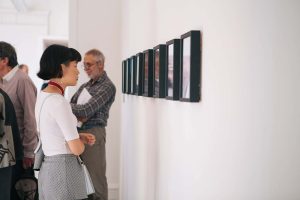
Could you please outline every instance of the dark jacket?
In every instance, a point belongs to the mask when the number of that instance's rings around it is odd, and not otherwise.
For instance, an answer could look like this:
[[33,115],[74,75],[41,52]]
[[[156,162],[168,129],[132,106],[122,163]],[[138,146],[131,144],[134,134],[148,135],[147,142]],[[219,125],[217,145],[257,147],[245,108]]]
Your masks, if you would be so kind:
[[12,102],[7,94],[0,88],[0,94],[2,94],[4,98],[5,102],[5,125],[7,126],[11,126],[12,131],[13,135],[14,145],[15,152],[15,156],[16,160],[22,160],[24,155],[23,150],[23,144],[22,146],[20,135],[16,116],[14,107]]

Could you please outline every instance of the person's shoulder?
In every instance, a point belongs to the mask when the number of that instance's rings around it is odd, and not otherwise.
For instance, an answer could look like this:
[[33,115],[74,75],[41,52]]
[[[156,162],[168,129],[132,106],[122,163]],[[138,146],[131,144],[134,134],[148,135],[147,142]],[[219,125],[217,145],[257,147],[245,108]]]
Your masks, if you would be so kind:
[[25,73],[23,72],[19,69],[18,69],[15,74],[15,75],[18,79],[19,80],[31,80],[29,76]]
[[[58,94],[51,94],[45,93],[41,95],[41,98],[37,101],[39,106],[41,107],[52,116],[55,117],[59,116],[66,112],[66,109],[67,110],[71,110],[68,108],[70,105],[67,101],[62,95]],[[67,111],[68,112],[70,111]]]
[[99,90],[100,94],[103,90],[113,90],[113,92],[116,88],[113,82],[107,77],[106,80],[101,83],[100,82],[98,86]]
[[108,87],[115,91],[116,90],[116,86],[115,85],[109,77],[107,75],[107,79],[106,83],[107,87]]
[[58,104],[68,104],[67,100],[64,98],[65,97],[60,94],[54,93],[53,94],[49,94],[49,99],[50,97],[52,101]]
[[15,74],[17,79],[19,80],[17,81],[20,81],[24,83],[29,83],[34,85],[32,80],[27,74],[23,72],[19,69],[15,72],[17,73]]
[[52,102],[56,104],[63,104],[67,102],[67,100],[61,95],[57,93],[49,93],[42,91],[38,94],[37,99],[39,99],[41,101],[47,101]]
[[115,87],[114,83],[112,81],[106,73],[105,81],[104,82],[105,84],[110,86],[111,87]]
[[50,94],[45,93],[41,96],[43,96],[41,100],[44,101],[48,101],[47,105],[48,104],[49,105],[48,107],[55,112],[59,112],[61,109],[70,105],[68,101],[62,95],[55,93]]

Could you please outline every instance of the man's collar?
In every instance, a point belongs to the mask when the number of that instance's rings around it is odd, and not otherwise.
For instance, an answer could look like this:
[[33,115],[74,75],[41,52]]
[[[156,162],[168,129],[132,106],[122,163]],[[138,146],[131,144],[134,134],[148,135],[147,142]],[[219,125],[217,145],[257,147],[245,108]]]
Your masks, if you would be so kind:
[[13,68],[12,69],[12,70],[3,77],[3,80],[8,82],[9,81],[10,81],[18,70],[19,69],[18,65]]
[[103,72],[96,80],[90,79],[89,83],[90,82],[92,84],[99,82],[101,82],[104,78],[105,80],[106,75],[107,76],[105,71],[103,71]]

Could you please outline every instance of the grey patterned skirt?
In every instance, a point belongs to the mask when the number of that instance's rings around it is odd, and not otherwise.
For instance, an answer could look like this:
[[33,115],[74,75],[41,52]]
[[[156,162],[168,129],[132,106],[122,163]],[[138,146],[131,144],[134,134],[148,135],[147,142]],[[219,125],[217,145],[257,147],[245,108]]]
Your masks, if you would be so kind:
[[83,199],[87,198],[86,192],[85,181],[83,172],[82,168],[75,155],[67,154],[61,154],[63,155],[47,156],[45,157],[40,170],[38,177],[39,199],[42,200],[74,200]]

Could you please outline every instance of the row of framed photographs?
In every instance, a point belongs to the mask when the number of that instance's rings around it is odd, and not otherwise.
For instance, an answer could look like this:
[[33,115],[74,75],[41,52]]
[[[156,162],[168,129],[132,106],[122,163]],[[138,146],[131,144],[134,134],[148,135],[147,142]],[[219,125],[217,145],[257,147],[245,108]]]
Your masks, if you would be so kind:
[[154,47],[153,49],[148,49],[122,61],[122,92],[125,94],[129,94],[143,96],[147,97],[164,98],[172,100],[176,100],[192,102],[199,102],[201,98],[201,32],[197,30],[193,30],[181,35],[180,39],[174,39]]

